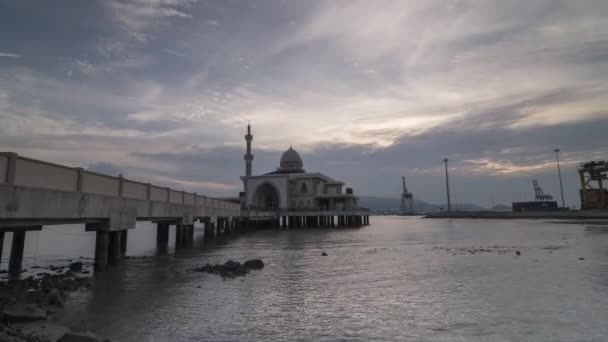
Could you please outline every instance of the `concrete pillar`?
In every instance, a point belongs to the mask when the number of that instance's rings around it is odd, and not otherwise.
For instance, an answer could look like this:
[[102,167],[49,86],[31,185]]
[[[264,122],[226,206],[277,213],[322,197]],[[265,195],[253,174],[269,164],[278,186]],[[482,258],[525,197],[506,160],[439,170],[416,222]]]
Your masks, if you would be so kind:
[[9,264],[8,272],[11,277],[15,277],[19,275],[22,268],[26,231],[24,230],[22,231],[17,231],[13,232],[13,234]]
[[95,253],[94,267],[95,271],[100,271],[106,268],[108,263],[108,254],[109,236],[109,232],[100,230],[96,232]]
[[108,264],[117,264],[120,260],[120,256],[121,236],[122,236],[121,231],[109,231],[108,258]]
[[224,219],[220,219],[218,218],[216,226],[216,235],[219,236],[223,234],[224,230]]
[[204,238],[207,239],[211,239],[215,238],[215,223],[211,222],[205,222],[204,233]]
[[127,242],[128,234],[128,230],[124,229],[126,230],[121,231],[120,246],[120,253],[122,257],[126,256],[127,248]]
[[3,247],[4,242],[5,232],[0,232],[0,264],[2,263]]
[[165,253],[168,249],[169,233],[169,224],[165,223],[157,223],[157,227],[156,246],[159,252]]
[[194,240],[194,225],[189,225],[188,232],[188,238],[189,244],[192,244]]
[[182,225],[177,224],[176,226],[175,233],[175,247],[178,248],[182,247],[183,246],[184,238],[184,229]]

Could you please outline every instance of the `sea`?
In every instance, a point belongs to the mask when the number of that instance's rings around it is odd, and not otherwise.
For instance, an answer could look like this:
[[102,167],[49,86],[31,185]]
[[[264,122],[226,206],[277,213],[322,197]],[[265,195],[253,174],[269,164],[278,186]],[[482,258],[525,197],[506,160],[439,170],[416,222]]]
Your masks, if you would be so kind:
[[[205,240],[202,227],[196,226],[193,247],[175,250],[172,227],[169,253],[159,256],[155,248],[156,230],[153,224],[141,223],[129,233],[127,252],[129,258],[103,272],[94,275],[93,287],[70,294],[64,309],[53,317],[53,321],[77,329],[90,330],[113,341],[499,341],[608,341],[608,227],[600,223],[570,223],[541,220],[428,219],[417,217],[371,216],[371,225],[359,228],[310,228],[268,229]],[[27,233],[25,266],[29,275],[51,265],[62,265],[79,260],[91,265],[94,253],[95,235],[80,225],[48,226],[41,231]],[[254,258],[262,259],[266,267],[241,277],[225,279],[217,275],[190,271],[206,264],[222,264],[229,260],[242,262]],[[1,268],[6,269],[12,234],[6,234]]]

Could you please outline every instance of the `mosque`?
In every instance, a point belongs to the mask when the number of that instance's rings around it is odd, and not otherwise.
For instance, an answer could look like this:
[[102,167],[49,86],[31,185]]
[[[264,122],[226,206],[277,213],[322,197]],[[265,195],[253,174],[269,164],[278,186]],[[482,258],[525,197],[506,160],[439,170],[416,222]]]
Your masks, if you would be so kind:
[[351,188],[344,188],[344,183],[333,179],[319,172],[305,172],[303,161],[298,152],[291,147],[281,155],[279,167],[274,171],[261,175],[252,175],[252,163],[254,158],[251,149],[251,143],[253,138],[249,124],[245,138],[247,146],[245,157],[245,176],[241,177],[244,184],[244,193],[241,193],[241,204],[244,209],[272,211],[323,211],[331,210],[340,211],[357,210],[358,197],[354,195]]

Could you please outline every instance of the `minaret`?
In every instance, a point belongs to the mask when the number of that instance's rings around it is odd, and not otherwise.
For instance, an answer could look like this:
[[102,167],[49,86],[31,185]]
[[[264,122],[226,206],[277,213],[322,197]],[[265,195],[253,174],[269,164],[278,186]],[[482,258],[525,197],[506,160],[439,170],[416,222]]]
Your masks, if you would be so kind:
[[250,124],[248,124],[247,129],[247,135],[245,135],[245,139],[247,144],[246,152],[248,152],[244,155],[244,159],[246,163],[245,177],[246,176],[252,176],[252,162],[254,158],[254,157],[251,153],[251,143],[253,139],[253,137],[251,133],[251,128]]

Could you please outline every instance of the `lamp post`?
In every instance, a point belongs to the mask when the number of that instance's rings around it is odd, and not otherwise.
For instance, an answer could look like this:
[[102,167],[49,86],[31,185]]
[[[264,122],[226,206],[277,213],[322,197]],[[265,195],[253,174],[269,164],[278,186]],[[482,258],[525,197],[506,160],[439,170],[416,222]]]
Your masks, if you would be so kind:
[[565,208],[565,203],[563,189],[561,172],[559,156],[560,149],[555,149],[554,152],[556,153],[556,157],[558,173],[560,186],[561,197],[562,203],[562,207]]
[[445,158],[443,161],[445,165],[446,186],[447,200],[447,207],[448,205],[447,211],[450,212],[451,212],[450,192],[449,182],[448,169],[448,158]]

